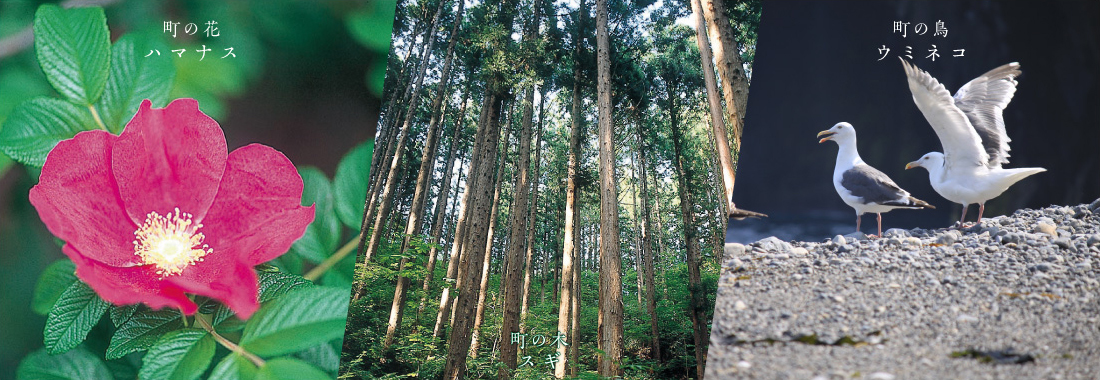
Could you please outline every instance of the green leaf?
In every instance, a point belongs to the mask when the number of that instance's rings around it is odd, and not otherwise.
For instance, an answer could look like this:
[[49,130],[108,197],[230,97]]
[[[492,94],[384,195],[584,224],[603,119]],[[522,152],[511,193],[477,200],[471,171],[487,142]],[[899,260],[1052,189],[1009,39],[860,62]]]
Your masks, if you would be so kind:
[[62,140],[71,138],[79,132],[96,128],[88,110],[81,109],[70,103],[60,100],[40,97],[23,102],[15,108],[0,130],[0,150],[15,160],[34,167],[41,167],[45,161],[48,153]]
[[[158,35],[149,33],[130,33],[119,38],[111,48],[111,66],[105,89],[101,99],[96,105],[103,121],[112,133],[120,133],[125,125],[136,113],[143,99],[149,99],[154,107],[162,107],[168,102],[168,94],[172,87],[176,72],[168,46]],[[163,55],[154,54],[145,56],[154,50],[166,53]]]
[[268,361],[258,372],[256,378],[258,380],[332,380],[331,376],[301,360],[290,358],[279,358]]
[[179,328],[183,323],[180,312],[172,309],[152,310],[147,309],[136,313],[118,327],[111,339],[105,355],[108,360],[120,358],[130,353],[149,349],[155,343],[165,334]]
[[250,361],[239,354],[233,353],[225,357],[212,371],[208,379],[211,380],[249,380],[255,378],[257,371],[257,367]]
[[293,356],[329,373],[331,375],[336,375],[340,362],[340,346],[342,339],[337,341],[315,346],[303,351],[294,354]]
[[178,380],[193,380],[199,377],[210,365],[215,351],[215,343],[212,336],[202,329],[183,329],[170,332],[166,334],[151,347],[142,360],[143,364],[139,372],[139,379]]
[[261,272],[259,275],[259,283],[258,302],[263,303],[276,298],[291,291],[299,288],[313,286],[312,282],[300,276],[282,272]]
[[100,7],[63,9],[55,5],[44,5],[39,7],[36,13],[33,28],[35,39],[35,49],[39,63],[52,86],[64,97],[77,104],[86,106],[94,104],[104,91],[110,65],[109,56],[110,40],[104,10]]
[[292,245],[290,251],[302,257],[315,263],[319,263],[333,253],[337,246],[340,233],[340,223],[335,214],[333,204],[332,185],[323,172],[313,167],[305,167],[298,170],[304,182],[304,189],[302,199],[302,206],[315,205],[314,220],[307,228],[303,236]]
[[33,311],[41,315],[47,315],[50,310],[65,290],[78,280],[75,274],[75,264],[71,261],[67,259],[63,259],[54,262],[49,265],[38,279],[36,284],[32,301],[32,307]]
[[242,335],[241,346],[253,353],[262,356],[280,355],[295,352],[342,337],[346,321],[349,298],[348,292],[344,289],[316,286],[292,291],[264,306],[249,320]]
[[362,221],[367,190],[367,184],[374,146],[374,140],[370,139],[354,148],[342,159],[337,168],[334,180],[335,211],[340,220],[346,225],[356,230],[360,229]]
[[116,328],[129,320],[139,308],[141,304],[133,304],[133,305],[110,307],[108,314],[113,324]]
[[21,361],[16,372],[16,380],[96,380],[100,379],[111,380],[112,376],[106,364],[94,354],[83,348],[79,348],[57,355],[50,355],[44,349],[33,352]]
[[106,311],[110,304],[103,300],[89,287],[85,283],[77,281],[63,292],[48,315],[44,333],[47,352],[51,354],[57,354],[70,350],[84,341],[88,333]]

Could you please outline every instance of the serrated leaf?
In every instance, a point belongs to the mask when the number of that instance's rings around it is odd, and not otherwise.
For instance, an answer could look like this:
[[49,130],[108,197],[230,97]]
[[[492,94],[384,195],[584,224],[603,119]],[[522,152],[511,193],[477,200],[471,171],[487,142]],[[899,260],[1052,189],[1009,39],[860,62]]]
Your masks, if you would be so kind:
[[241,346],[259,356],[272,356],[295,352],[342,337],[346,321],[349,298],[346,289],[314,286],[292,291],[262,307],[247,323],[241,339]]
[[44,335],[45,345],[48,353],[55,354],[67,351],[77,346],[85,340],[88,333],[106,311],[110,304],[103,300],[89,287],[85,283],[77,281],[64,291],[48,314]]
[[43,271],[36,284],[32,301],[32,307],[33,311],[41,315],[47,315],[63,292],[77,280],[75,273],[75,264],[66,258],[52,263]]
[[250,361],[239,354],[233,353],[225,357],[212,371],[208,380],[249,380],[256,377],[257,367]]
[[39,7],[36,13],[33,28],[35,39],[35,49],[39,63],[51,85],[63,96],[74,103],[87,106],[95,103],[104,91],[109,69],[110,47],[109,33],[103,9],[98,7],[63,9],[55,5],[44,5]]
[[48,153],[62,140],[71,138],[79,132],[95,128],[95,124],[88,110],[79,108],[70,103],[58,99],[42,98],[35,98],[18,104],[0,130],[0,150],[16,161],[35,167],[41,167],[45,161]]
[[112,379],[112,376],[106,364],[94,354],[81,347],[58,355],[50,355],[43,349],[33,352],[21,361],[16,372],[16,380],[85,380]]
[[283,357],[267,361],[265,365],[259,370],[256,376],[256,380],[332,380],[331,376],[307,363],[297,359]]
[[184,329],[172,331],[166,334],[151,347],[142,360],[143,364],[139,372],[139,379],[178,380],[193,380],[199,377],[209,367],[215,352],[215,343],[212,337],[206,331],[199,329]]
[[259,283],[258,302],[263,303],[276,298],[291,291],[299,288],[313,286],[312,282],[300,276],[282,272],[264,272],[259,274]]
[[317,345],[303,351],[294,354],[293,356],[306,362],[332,375],[336,375],[340,362],[340,353],[339,349],[340,345],[339,340],[338,341],[320,345]]
[[362,221],[367,190],[367,184],[374,147],[374,140],[370,139],[352,149],[348,154],[343,157],[338,165],[334,179],[334,188],[335,210],[341,222],[357,231],[360,229]]
[[147,33],[129,33],[118,39],[111,48],[111,65],[104,92],[96,106],[104,123],[111,132],[116,134],[120,133],[125,125],[136,113],[143,99],[149,99],[154,107],[163,107],[166,103],[175,78],[175,67],[169,54],[160,55],[154,54],[146,56],[149,52],[158,51],[169,53],[169,48],[158,35]]
[[315,167],[305,167],[298,170],[304,182],[304,187],[302,199],[302,206],[315,205],[315,219],[307,228],[303,236],[292,245],[290,251],[314,263],[320,263],[334,252],[340,235],[340,223],[335,214],[333,203],[332,186],[325,174]]
[[140,304],[111,307],[108,313],[113,325],[117,328],[121,325],[129,320],[139,308]]
[[164,309],[166,310],[144,310],[133,315],[121,325],[117,329],[112,337],[105,356],[109,360],[120,358],[130,353],[149,349],[154,344],[165,334],[179,328],[183,322],[179,310]]

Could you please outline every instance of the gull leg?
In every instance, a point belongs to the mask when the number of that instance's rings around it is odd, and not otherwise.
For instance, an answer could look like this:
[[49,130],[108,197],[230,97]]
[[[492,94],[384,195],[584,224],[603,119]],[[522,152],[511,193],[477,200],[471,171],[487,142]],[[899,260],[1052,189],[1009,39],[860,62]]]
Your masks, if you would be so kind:
[[877,217],[878,227],[878,235],[875,237],[881,237],[882,235],[881,215],[881,213],[876,213]]
[[984,210],[984,203],[980,203],[979,206],[979,213],[977,221],[977,224],[980,224]]
[[857,221],[857,232],[861,231],[860,230],[861,224],[861,215],[857,213],[856,219]]
[[959,222],[957,223],[957,227],[962,228],[964,225],[965,216],[968,210],[969,204],[964,204],[964,206]]

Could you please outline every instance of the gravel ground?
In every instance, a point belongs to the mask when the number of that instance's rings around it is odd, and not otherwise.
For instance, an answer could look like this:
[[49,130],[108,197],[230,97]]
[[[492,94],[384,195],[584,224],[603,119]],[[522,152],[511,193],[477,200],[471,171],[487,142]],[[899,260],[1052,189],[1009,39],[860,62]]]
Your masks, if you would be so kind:
[[711,379],[1100,379],[1100,199],[1087,205],[1020,210],[1011,215],[986,219],[979,225],[963,229],[912,230],[890,229],[880,238],[868,239],[858,232],[821,242],[787,242],[771,237],[748,245],[728,244],[719,286],[705,378]]

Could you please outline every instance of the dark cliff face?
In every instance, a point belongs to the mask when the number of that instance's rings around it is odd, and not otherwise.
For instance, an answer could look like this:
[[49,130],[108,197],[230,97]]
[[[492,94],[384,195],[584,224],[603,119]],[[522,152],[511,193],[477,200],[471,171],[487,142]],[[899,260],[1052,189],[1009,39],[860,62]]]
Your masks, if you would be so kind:
[[[1056,2],[1039,4],[1021,1],[897,2],[769,1],[764,4],[744,131],[735,200],[745,208],[772,214],[834,211],[851,213],[834,191],[831,180],[836,152],[834,144],[818,144],[815,133],[845,120],[856,127],[861,158],[881,170],[914,195],[937,206],[936,210],[894,211],[883,218],[890,227],[940,227],[958,218],[960,207],[934,193],[924,169],[903,170],[906,163],[941,148],[935,134],[913,102],[898,55],[911,55],[909,60],[941,81],[953,93],[968,81],[997,66],[1016,60],[1023,70],[1015,97],[1003,113],[1012,147],[1009,168],[1042,166],[1050,170],[1022,181],[987,205],[986,216],[1010,213],[1017,208],[1088,202],[1100,195],[1100,74],[1100,21],[1100,4],[1093,2]],[[906,23],[906,37],[893,30],[895,20]],[[943,21],[947,36],[934,36],[937,21]],[[921,22],[928,28],[921,35],[914,29]],[[934,44],[939,57],[927,58]],[[953,57],[956,49],[965,49],[963,57]]]

